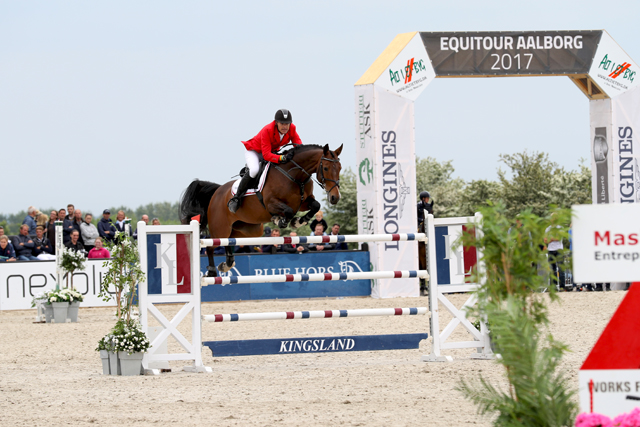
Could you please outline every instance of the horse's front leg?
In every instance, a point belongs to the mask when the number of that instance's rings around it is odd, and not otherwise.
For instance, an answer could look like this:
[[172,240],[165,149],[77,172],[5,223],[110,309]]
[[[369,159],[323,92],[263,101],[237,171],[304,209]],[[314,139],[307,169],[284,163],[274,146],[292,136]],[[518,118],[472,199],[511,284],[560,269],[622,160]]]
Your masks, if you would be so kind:
[[309,206],[309,210],[305,216],[299,217],[295,217],[291,223],[292,228],[298,228],[307,224],[315,215],[319,210],[321,205],[313,196],[309,196],[305,201]]
[[234,267],[235,263],[234,255],[233,250],[233,246],[226,246],[225,248],[226,260],[218,265],[218,270],[222,273],[226,273]]
[[208,260],[207,273],[207,277],[217,277],[217,271],[214,262],[214,247],[210,246],[211,247],[206,247],[206,252]]
[[279,228],[286,228],[294,217],[295,213],[292,208],[287,205],[287,204],[280,201],[271,201],[267,207],[269,211],[272,215],[271,221]]

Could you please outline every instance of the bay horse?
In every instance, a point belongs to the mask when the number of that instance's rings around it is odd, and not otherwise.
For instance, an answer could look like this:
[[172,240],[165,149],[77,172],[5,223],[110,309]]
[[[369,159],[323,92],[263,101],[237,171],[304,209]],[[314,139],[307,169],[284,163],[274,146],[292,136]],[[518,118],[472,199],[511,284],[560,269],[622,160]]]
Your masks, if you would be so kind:
[[[282,229],[290,225],[295,229],[308,223],[320,209],[320,203],[314,198],[312,175],[315,174],[318,184],[326,191],[329,203],[335,205],[340,200],[339,179],[341,168],[339,157],[342,150],[342,145],[334,151],[330,150],[328,144],[323,147],[318,145],[298,145],[286,152],[293,151],[293,159],[285,164],[271,164],[262,191],[262,200],[257,196],[243,196],[240,207],[235,214],[229,211],[227,204],[232,195],[231,190],[234,180],[221,185],[206,181],[194,180],[182,194],[180,204],[180,216],[182,224],[188,224],[194,216],[200,215],[200,228],[203,233],[208,227],[210,236],[216,238],[262,237],[264,224],[272,222]],[[223,273],[229,271],[235,264],[233,246],[225,247],[226,260],[218,265],[218,270]],[[213,258],[214,246],[206,248],[209,263],[207,276],[212,277],[218,276]],[[295,217],[296,213],[308,211],[303,217]]]

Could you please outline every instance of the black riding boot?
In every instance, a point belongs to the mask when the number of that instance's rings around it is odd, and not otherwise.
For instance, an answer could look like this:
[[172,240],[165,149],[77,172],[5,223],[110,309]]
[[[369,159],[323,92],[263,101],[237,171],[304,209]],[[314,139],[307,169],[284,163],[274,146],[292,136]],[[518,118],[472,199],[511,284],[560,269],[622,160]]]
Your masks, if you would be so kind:
[[236,213],[241,204],[241,199],[247,191],[249,183],[251,179],[250,174],[247,172],[242,178],[239,183],[236,195],[229,200],[228,204],[229,212]]

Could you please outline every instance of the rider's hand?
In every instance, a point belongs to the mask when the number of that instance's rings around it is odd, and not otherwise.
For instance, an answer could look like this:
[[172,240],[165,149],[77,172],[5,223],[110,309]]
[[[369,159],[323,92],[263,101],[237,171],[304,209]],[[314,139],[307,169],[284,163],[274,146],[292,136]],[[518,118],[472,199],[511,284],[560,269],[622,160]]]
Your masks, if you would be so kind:
[[290,151],[284,155],[281,155],[279,161],[280,164],[284,164],[292,160],[293,158],[293,153],[294,152]]

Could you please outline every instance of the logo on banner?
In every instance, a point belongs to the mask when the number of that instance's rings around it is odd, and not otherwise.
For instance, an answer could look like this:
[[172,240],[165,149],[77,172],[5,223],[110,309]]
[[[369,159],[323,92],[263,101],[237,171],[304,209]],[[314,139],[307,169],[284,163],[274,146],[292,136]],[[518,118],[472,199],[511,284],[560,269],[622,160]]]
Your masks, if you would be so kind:
[[184,280],[184,276],[180,282],[177,282],[177,260],[175,259],[176,247],[176,243],[156,243],[156,256],[157,262],[155,268],[162,270],[162,273],[166,272],[166,276],[163,274],[163,283],[164,286],[176,286],[183,285]]
[[411,82],[414,75],[426,70],[423,60],[415,61],[415,58],[412,58],[407,61],[407,65],[403,68],[396,70],[389,69],[389,76],[392,86],[400,83],[403,79],[405,85]]
[[365,158],[359,165],[359,178],[361,183],[366,186],[366,185],[371,183],[373,176],[373,168],[369,159]]
[[613,79],[618,79],[618,77],[622,76],[620,80],[628,80],[629,82],[633,82],[635,77],[636,72],[630,68],[631,64],[626,62],[626,61],[621,64],[615,62],[610,59],[608,54],[605,54],[598,67],[600,69],[606,71],[610,71],[609,77]]
[[373,212],[373,208],[368,208],[368,204],[366,199],[361,199],[361,215],[363,223],[362,224],[362,232],[365,234],[374,234],[374,224],[373,219],[374,217]]
[[620,185],[619,185],[620,203],[640,203],[640,171],[638,165],[638,159],[633,156],[633,138],[632,140],[633,130],[630,126],[618,127],[619,172]]
[[364,95],[359,95],[359,132],[360,148],[366,148],[366,138],[371,139],[371,110],[370,108],[371,104],[369,100],[365,100]]
[[340,272],[344,272],[348,273],[353,272],[362,272],[362,269],[356,262],[349,260],[345,261],[339,261],[340,271]]
[[[383,131],[381,136],[382,146],[382,169],[383,167],[382,180],[383,185],[382,192],[384,217],[384,223],[383,227],[384,233],[391,234],[398,233],[399,229],[398,221],[402,216],[404,205],[406,198],[410,191],[410,187],[406,185],[401,166],[396,160],[397,154],[396,135],[395,131]],[[394,242],[385,242],[385,250],[394,249],[399,251],[399,241]]]

